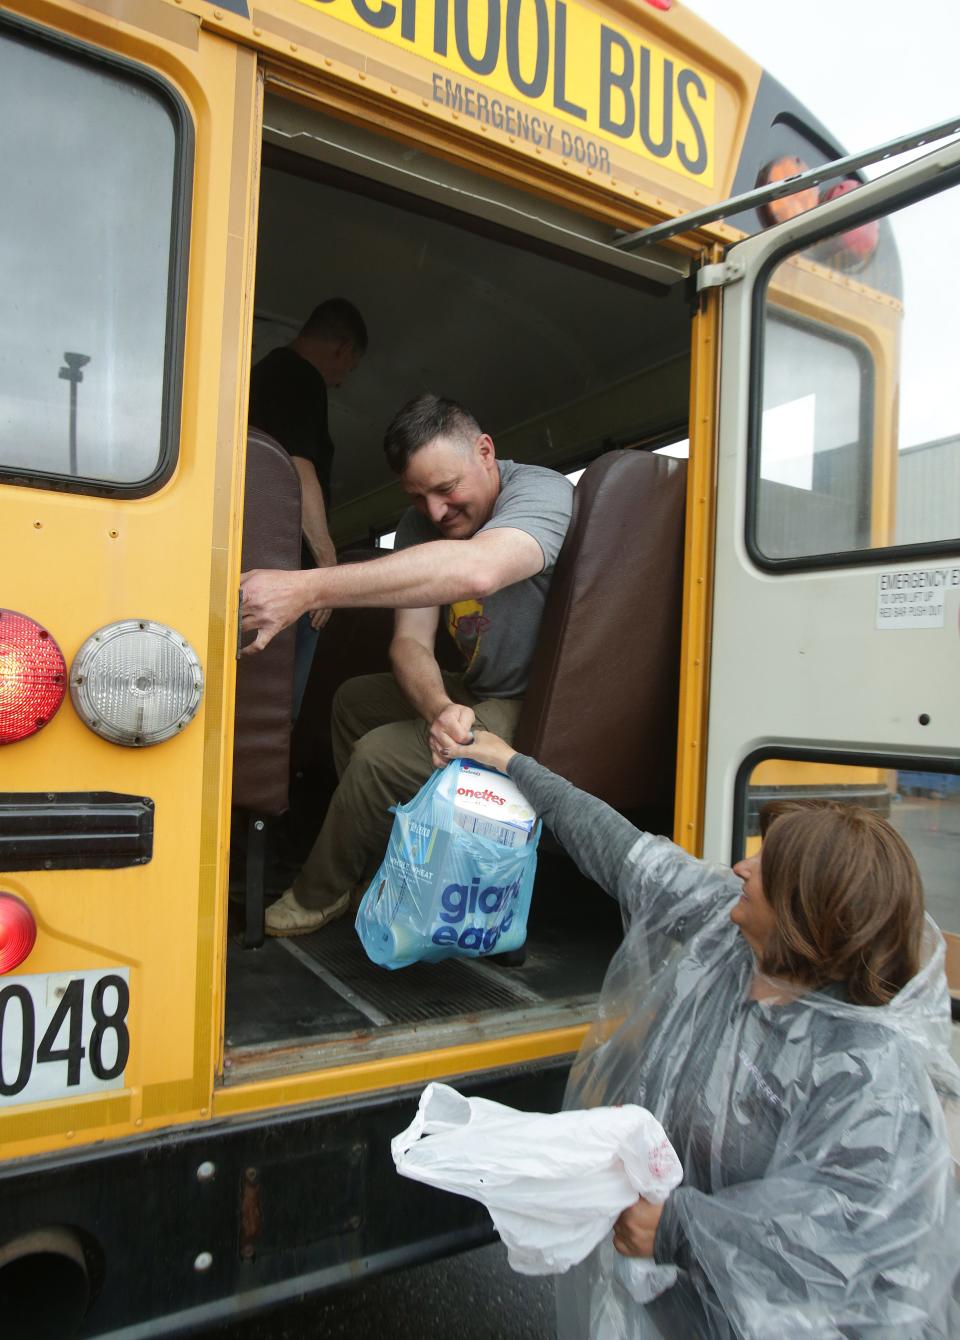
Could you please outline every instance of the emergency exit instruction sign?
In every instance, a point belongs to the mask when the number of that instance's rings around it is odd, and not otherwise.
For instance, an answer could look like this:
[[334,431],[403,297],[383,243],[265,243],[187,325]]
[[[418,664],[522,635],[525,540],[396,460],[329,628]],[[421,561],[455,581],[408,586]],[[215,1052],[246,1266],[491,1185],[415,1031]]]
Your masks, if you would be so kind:
[[899,569],[880,572],[877,577],[877,596],[875,625],[877,629],[931,629],[944,627],[944,614],[947,591],[960,589],[960,566],[939,566],[919,569]]

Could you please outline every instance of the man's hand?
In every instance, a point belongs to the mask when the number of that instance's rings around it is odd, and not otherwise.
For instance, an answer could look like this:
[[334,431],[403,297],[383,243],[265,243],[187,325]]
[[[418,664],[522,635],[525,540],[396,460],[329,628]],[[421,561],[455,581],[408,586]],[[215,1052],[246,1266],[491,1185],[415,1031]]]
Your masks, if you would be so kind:
[[432,761],[435,768],[445,767],[457,747],[468,742],[472,733],[475,715],[472,708],[456,703],[450,703],[437,715],[430,727],[428,738]]
[[653,1204],[641,1198],[621,1213],[613,1228],[613,1243],[617,1251],[626,1256],[652,1258],[654,1254],[654,1242],[657,1229],[663,1210],[663,1206]]
[[244,648],[242,654],[249,655],[264,649],[276,634],[292,623],[309,607],[303,596],[303,573],[296,571],[272,570],[253,570],[241,575],[242,611],[241,627],[243,631],[257,630],[256,639]]

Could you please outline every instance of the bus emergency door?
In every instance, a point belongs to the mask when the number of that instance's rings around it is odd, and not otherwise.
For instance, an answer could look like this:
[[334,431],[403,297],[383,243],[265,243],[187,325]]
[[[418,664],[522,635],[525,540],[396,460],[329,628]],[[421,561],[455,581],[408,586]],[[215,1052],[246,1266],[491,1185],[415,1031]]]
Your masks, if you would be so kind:
[[[820,768],[815,793],[843,792],[852,774],[886,778],[886,811],[904,814],[903,795],[954,795],[960,769],[960,703],[956,690],[960,665],[960,534],[954,502],[960,469],[960,415],[952,382],[931,375],[931,358],[956,359],[955,331],[950,329],[948,211],[960,208],[960,145],[955,143],[733,247],[720,264],[704,268],[698,282],[706,303],[722,292],[715,565],[704,818],[704,856],[726,862],[738,858],[755,829],[750,783],[766,762],[769,777],[794,783],[771,790],[803,791],[803,766]],[[938,275],[912,281],[917,251],[933,254],[939,236]],[[916,793],[903,786],[908,775],[936,779]],[[911,359],[918,344],[930,354]],[[954,885],[953,916],[960,913]]]
[[10,309],[21,314],[17,345],[8,340],[2,397],[20,431],[5,434],[0,451],[0,561],[5,577],[3,601],[29,635],[62,649],[59,674],[71,692],[42,731],[7,729],[0,848],[3,894],[39,929],[26,974],[4,979],[0,1137],[9,1156],[49,1151],[209,1116],[220,1031],[225,861],[238,567],[235,516],[240,495],[253,250],[251,224],[258,131],[258,75],[255,55],[207,33],[193,16],[163,5],[138,9],[145,28],[134,32],[111,13],[55,11],[56,30],[4,12],[0,19],[0,58],[6,103],[22,101],[8,160],[17,207],[5,221]]

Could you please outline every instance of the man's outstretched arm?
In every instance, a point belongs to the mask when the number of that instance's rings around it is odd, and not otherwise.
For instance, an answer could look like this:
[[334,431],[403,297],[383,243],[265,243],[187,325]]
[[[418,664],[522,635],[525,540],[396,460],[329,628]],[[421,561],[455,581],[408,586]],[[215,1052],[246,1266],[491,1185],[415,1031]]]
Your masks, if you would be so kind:
[[439,540],[417,545],[369,562],[298,571],[256,570],[241,575],[243,631],[256,630],[257,638],[244,649],[244,655],[261,650],[281,631],[306,611],[317,608],[371,607],[422,609],[469,598],[482,599],[496,591],[541,572],[545,562],[539,543],[525,531],[512,528],[498,528],[480,533],[469,540]]

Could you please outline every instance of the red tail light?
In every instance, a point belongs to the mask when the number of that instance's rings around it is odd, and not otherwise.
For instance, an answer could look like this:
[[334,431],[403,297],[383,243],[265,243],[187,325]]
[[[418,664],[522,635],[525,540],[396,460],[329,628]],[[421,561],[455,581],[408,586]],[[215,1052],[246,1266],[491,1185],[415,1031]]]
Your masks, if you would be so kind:
[[2,609],[0,613],[0,744],[11,743],[28,737],[47,724],[61,706],[66,689],[66,668],[64,658],[57,643],[40,624],[19,612]]
[[36,923],[28,906],[20,899],[9,893],[0,893],[0,974],[8,972],[20,965],[29,955],[33,949],[37,933]]
[[[879,242],[879,222],[874,220],[824,240],[820,248],[821,255],[832,258],[834,263],[845,269],[856,270],[863,267],[875,252]],[[856,179],[847,178],[825,189],[821,197],[824,202],[836,199],[858,188],[860,184]]]

